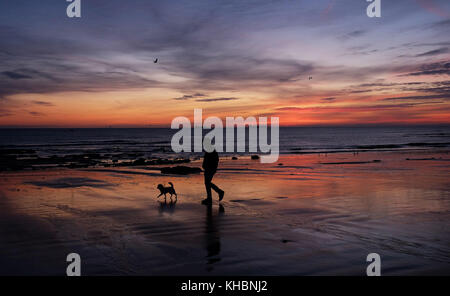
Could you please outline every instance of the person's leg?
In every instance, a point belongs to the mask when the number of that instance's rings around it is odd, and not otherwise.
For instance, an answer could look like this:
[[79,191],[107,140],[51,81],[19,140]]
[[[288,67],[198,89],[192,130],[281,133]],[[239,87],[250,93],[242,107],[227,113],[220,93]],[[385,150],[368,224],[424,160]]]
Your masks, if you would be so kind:
[[211,183],[211,187],[218,193],[219,197],[219,201],[221,201],[223,199],[224,195],[224,191],[222,190],[217,186],[213,183]]
[[210,186],[217,194],[218,192],[219,197],[219,201],[221,201],[222,200],[224,195],[224,191],[222,190],[217,186],[213,183],[211,181],[213,176],[211,177]]
[[218,193],[222,191],[219,187],[214,184],[215,183],[210,182],[210,185],[212,189]]
[[205,177],[205,186],[207,194],[207,198],[210,199],[212,198],[211,188],[212,186],[212,182],[211,184],[212,177],[210,175],[206,174]]
[[212,201],[211,185],[212,175],[206,172],[204,174],[204,179],[207,196],[207,198],[201,202],[204,203],[208,203]]

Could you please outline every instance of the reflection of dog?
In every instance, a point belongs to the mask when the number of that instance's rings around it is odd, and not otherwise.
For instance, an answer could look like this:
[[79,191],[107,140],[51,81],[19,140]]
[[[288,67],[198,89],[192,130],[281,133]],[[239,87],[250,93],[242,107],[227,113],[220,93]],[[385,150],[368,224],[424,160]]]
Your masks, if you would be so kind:
[[171,182],[167,182],[172,186],[168,187],[163,186],[165,185],[159,184],[157,187],[157,189],[159,189],[161,193],[158,196],[158,198],[164,194],[165,199],[166,197],[166,195],[169,194],[171,199],[174,194],[177,199],[177,195],[174,188],[173,184]]

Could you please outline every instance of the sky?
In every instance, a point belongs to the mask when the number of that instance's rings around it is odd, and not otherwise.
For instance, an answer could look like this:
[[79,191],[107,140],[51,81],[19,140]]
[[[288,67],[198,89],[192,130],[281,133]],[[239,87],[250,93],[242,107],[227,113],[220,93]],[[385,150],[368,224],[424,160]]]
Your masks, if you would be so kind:
[[0,127],[135,127],[168,126],[177,115],[192,118],[194,108],[203,108],[203,117],[278,116],[281,125],[429,124],[450,123],[450,0],[381,0],[381,18],[369,18],[365,12],[369,3],[364,0],[163,0],[81,0],[81,18],[66,17],[66,0],[1,0],[0,8]]

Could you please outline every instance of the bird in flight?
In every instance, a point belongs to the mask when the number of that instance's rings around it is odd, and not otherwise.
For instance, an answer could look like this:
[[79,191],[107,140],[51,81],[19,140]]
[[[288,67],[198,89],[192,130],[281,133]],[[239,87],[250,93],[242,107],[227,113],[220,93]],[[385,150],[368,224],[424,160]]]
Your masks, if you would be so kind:
[[157,57],[154,61],[154,63],[157,63],[158,62],[158,58]]

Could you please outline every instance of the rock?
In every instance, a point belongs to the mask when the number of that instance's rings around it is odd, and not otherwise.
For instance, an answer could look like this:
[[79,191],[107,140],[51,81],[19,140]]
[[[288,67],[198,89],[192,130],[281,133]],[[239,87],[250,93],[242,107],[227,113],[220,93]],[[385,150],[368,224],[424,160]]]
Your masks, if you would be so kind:
[[162,168],[160,169],[162,174],[176,174],[180,175],[197,174],[203,171],[200,168],[196,167],[178,166],[174,166],[176,167],[168,167]]
[[133,165],[145,165],[146,161],[144,158],[140,158],[136,160],[133,162]]
[[190,159],[179,158],[175,159],[164,159],[156,158],[158,159],[153,159],[151,160],[146,162],[147,165],[153,165],[170,164],[190,163]]

